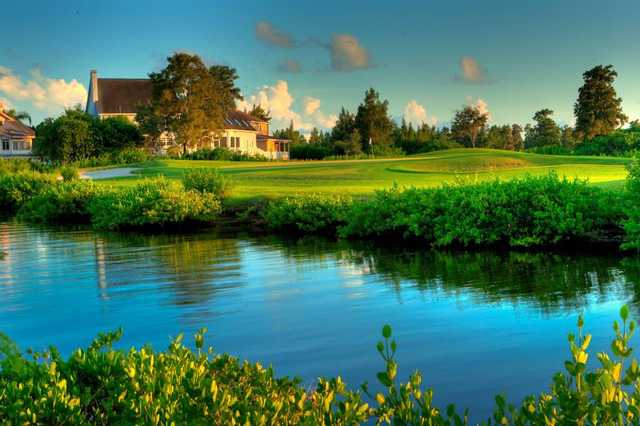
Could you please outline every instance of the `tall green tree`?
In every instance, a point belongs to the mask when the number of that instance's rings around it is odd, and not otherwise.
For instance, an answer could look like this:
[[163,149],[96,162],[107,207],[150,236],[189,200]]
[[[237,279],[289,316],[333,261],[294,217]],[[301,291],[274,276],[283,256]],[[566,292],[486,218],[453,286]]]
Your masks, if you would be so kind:
[[535,124],[526,128],[525,145],[526,148],[534,148],[555,145],[560,145],[562,141],[561,134],[561,130],[553,119],[552,117],[553,111],[549,109],[543,109],[536,112],[533,117]]
[[575,130],[579,138],[585,138],[590,139],[596,136],[609,134],[624,124],[628,118],[622,111],[622,99],[618,97],[613,85],[617,74],[612,65],[599,65],[583,73],[584,84],[580,87],[577,100],[574,106],[574,112],[576,120]]
[[331,132],[331,138],[334,142],[337,141],[346,141],[352,134],[355,129],[355,115],[342,107],[340,111],[336,122]]
[[223,99],[227,102],[233,102],[225,106],[230,109],[234,109],[236,100],[242,101],[243,99],[240,88],[236,87],[236,81],[239,77],[235,68],[223,65],[214,65],[209,68],[209,70],[212,76],[221,84],[222,88],[227,94]]
[[248,114],[256,118],[269,122],[271,119],[270,112],[264,109],[258,104],[254,104]]
[[[363,146],[366,150],[375,149],[383,151],[391,145],[392,141],[392,135],[394,128],[394,124],[388,114],[388,100],[381,100],[378,92],[372,88],[366,91],[363,102],[359,105],[355,119],[355,128],[357,128],[360,134]],[[371,142],[372,146],[369,146]]]
[[143,133],[149,136],[156,143],[161,135],[171,135],[185,154],[190,148],[199,147],[223,128],[226,114],[236,106],[234,96],[224,81],[215,77],[215,73],[210,71],[199,56],[185,53],[177,53],[167,59],[167,66],[160,71],[148,74],[152,84],[152,97],[149,103],[140,107],[136,119]]
[[478,136],[485,127],[489,117],[487,113],[483,113],[477,106],[466,105],[461,109],[456,112],[452,123],[451,130],[454,139],[458,142],[467,147],[471,147],[475,148],[478,140]]
[[290,125],[285,129],[280,129],[273,132],[273,135],[275,138],[286,139],[290,140],[292,144],[308,143],[302,133],[295,129],[294,126],[293,120],[291,120]]

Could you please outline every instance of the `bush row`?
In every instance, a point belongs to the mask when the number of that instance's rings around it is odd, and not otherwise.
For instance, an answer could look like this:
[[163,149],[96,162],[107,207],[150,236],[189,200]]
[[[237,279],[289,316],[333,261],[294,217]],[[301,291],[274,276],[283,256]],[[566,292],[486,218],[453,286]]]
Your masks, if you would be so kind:
[[253,155],[224,148],[205,149],[205,148],[177,157],[179,158],[189,160],[208,160],[231,161],[268,161],[268,158],[258,155]]
[[210,223],[216,220],[221,211],[221,200],[229,189],[229,183],[215,171],[202,170],[184,174],[183,183],[168,180],[162,177],[147,179],[131,187],[109,188],[87,181],[74,180],[56,181],[53,175],[41,174],[34,172],[23,172],[0,175],[0,205],[6,211],[16,211],[21,219],[32,222],[43,223],[91,223],[98,229],[116,229],[140,227],[174,225],[193,223]]
[[267,206],[263,217],[273,229],[292,229],[302,232],[325,232],[329,230],[343,237],[372,238],[389,237],[399,239],[416,239],[434,246],[473,246],[499,244],[524,247],[559,243],[564,241],[595,237],[613,230],[621,231],[621,224],[626,217],[625,199],[621,193],[610,192],[593,187],[582,181],[561,179],[554,175],[543,177],[527,177],[504,182],[496,181],[471,185],[445,186],[433,189],[393,189],[378,191],[370,198],[357,200],[316,195],[276,200]]
[[[75,350],[66,360],[55,349],[25,357],[11,340],[0,334],[0,418],[7,424],[182,424],[269,425],[280,424],[329,425],[378,424],[411,425],[468,425],[468,411],[461,412],[452,404],[441,410],[433,404],[433,389],[423,389],[421,373],[415,371],[405,383],[398,380],[397,345],[389,325],[382,328],[382,340],[375,346],[382,359],[383,369],[376,374],[378,391],[372,392],[366,383],[358,390],[349,390],[340,377],[329,379],[320,378],[314,387],[302,387],[300,379],[276,378],[272,369],[237,359],[204,346],[204,329],[195,335],[195,350],[184,346],[181,335],[163,352],[156,352],[149,347],[125,351],[113,349],[112,344],[121,336],[121,331],[98,336],[88,348]],[[628,308],[624,305],[620,312],[621,322],[614,322],[615,337],[611,345],[612,354],[598,353],[599,366],[587,368],[591,335],[583,333],[583,319],[578,318],[578,334],[569,336],[570,357],[564,364],[565,372],[554,375],[550,391],[526,398],[518,405],[507,404],[505,397],[496,395],[494,413],[482,424],[529,425],[638,424],[640,417],[640,367],[636,359],[632,359],[630,340],[637,326],[629,318]]]

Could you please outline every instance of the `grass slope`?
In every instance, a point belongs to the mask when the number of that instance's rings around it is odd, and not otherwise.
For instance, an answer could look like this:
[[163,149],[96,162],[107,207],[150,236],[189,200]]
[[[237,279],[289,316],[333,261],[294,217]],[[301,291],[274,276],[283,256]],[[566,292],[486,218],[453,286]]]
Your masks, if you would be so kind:
[[148,163],[132,177],[105,180],[100,182],[111,185],[125,185],[133,183],[143,177],[162,175],[177,179],[189,168],[217,168],[223,173],[231,176],[234,182],[234,196],[238,198],[273,197],[295,194],[316,192],[354,194],[358,195],[370,193],[377,189],[387,188],[396,183],[401,186],[432,187],[445,183],[470,182],[498,179],[509,179],[527,174],[544,176],[554,169],[560,176],[588,179],[591,183],[611,188],[620,188],[626,175],[625,166],[630,159],[608,157],[554,156],[485,149],[456,149],[400,158],[373,160],[265,162],[192,161],[184,160],[162,160]]

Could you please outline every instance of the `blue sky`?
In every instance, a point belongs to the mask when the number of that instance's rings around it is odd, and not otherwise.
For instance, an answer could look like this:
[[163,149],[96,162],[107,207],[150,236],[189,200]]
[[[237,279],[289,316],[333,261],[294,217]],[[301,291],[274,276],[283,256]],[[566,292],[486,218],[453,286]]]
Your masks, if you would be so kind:
[[25,5],[15,1],[3,6],[3,21],[0,31],[0,100],[15,108],[29,110],[36,121],[59,113],[66,104],[82,99],[91,68],[104,77],[141,77],[161,67],[165,57],[177,50],[198,53],[207,61],[232,65],[239,71],[239,84],[248,102],[259,102],[271,109],[276,128],[293,119],[298,127],[330,126],[341,105],[354,110],[368,87],[373,85],[389,103],[393,117],[446,124],[456,109],[467,103],[476,103],[490,112],[492,124],[529,122],[536,109],[552,108],[559,123],[573,123],[572,110],[583,71],[597,64],[613,64],[620,75],[615,84],[629,118],[640,118],[640,54],[635,47],[640,37],[640,8],[631,1],[482,1],[364,1],[340,1],[317,2],[147,1],[32,1]]

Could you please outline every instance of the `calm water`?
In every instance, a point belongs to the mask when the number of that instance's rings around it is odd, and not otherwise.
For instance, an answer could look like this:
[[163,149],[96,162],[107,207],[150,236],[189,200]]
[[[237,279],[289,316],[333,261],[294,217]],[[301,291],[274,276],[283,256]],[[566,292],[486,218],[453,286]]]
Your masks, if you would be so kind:
[[150,342],[156,348],[165,348],[170,338],[183,331],[189,336],[200,327],[208,327],[208,340],[217,350],[274,366],[278,375],[299,375],[309,384],[317,377],[339,375],[355,386],[366,380],[375,381],[375,374],[382,366],[374,347],[382,324],[391,323],[398,342],[398,357],[402,377],[418,367],[424,372],[424,383],[435,388],[437,403],[453,402],[470,409],[474,419],[490,414],[494,394],[506,393],[511,401],[519,401],[524,395],[548,389],[552,374],[560,369],[567,356],[566,333],[574,331],[577,314],[585,311],[587,330],[594,333],[593,350],[605,350],[611,337],[610,325],[622,303],[629,303],[636,317],[640,306],[640,261],[594,254],[445,253],[330,242],[314,239],[291,242],[275,238],[227,237],[209,233],[167,236],[97,234],[86,230],[46,230],[9,222],[0,224],[0,250],[6,254],[0,262],[0,330],[15,339],[21,347],[41,349],[54,342],[64,353],[87,343],[99,332],[124,327],[123,347]]

